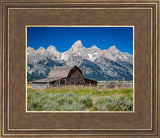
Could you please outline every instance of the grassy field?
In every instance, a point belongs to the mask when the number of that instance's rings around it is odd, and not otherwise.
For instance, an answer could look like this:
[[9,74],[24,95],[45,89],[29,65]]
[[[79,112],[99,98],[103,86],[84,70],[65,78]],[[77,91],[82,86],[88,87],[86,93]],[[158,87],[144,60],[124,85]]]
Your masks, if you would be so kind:
[[97,87],[77,86],[72,86],[58,87],[48,88],[44,90],[33,90],[30,84],[28,84],[27,88],[27,107],[28,111],[132,111],[133,109],[133,90],[132,88],[120,89],[108,89],[104,88],[98,89]]

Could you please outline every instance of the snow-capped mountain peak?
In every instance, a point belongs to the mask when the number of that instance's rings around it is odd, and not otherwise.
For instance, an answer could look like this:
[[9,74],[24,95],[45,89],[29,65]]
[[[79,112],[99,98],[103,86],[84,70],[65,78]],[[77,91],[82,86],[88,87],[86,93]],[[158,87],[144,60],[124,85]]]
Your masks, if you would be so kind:
[[56,47],[55,47],[52,45],[47,48],[47,49],[49,56],[53,59],[59,59],[57,60],[61,59],[61,53],[58,51],[57,51]]
[[89,51],[93,51],[100,50],[96,45],[91,46],[93,47],[88,48]]
[[91,46],[93,47],[88,48],[88,49],[90,53],[94,53],[98,51],[98,52],[103,50],[99,49],[96,45]]
[[61,59],[66,61],[66,59],[67,61],[69,57],[78,56],[86,58],[88,57],[87,52],[87,48],[84,47],[81,41],[82,40],[79,40],[75,42],[69,50],[63,53],[62,54]]
[[37,51],[38,52],[45,51],[46,49],[45,48],[41,46]]
[[127,53],[128,54],[118,51],[120,50],[115,47],[117,46],[111,46],[109,49],[105,50],[104,49],[104,53],[103,56],[108,59],[115,61],[123,61],[131,63],[133,62],[132,59],[132,55],[131,55]]
[[77,40],[74,44],[76,45],[77,44],[82,44],[81,40]]
[[51,51],[56,50],[57,52],[56,46],[55,48],[53,45],[51,45],[46,49],[49,51]]
[[110,47],[107,51],[119,51],[116,47],[115,45],[114,45]]
[[93,49],[97,49],[99,48],[95,45],[94,45],[91,47],[89,47]]
[[27,51],[29,52],[30,51],[35,51],[35,49],[31,47],[27,47]]
[[27,47],[27,54],[33,53],[32,54],[35,52],[35,49],[31,47]]
[[82,44],[81,40],[76,41],[72,46],[71,49],[73,50],[77,50],[81,48],[83,48],[83,44]]
[[54,54],[58,55],[56,54],[62,54],[58,51],[57,51],[56,47],[55,47],[52,45],[48,47],[47,50],[48,52],[49,50],[49,53]]

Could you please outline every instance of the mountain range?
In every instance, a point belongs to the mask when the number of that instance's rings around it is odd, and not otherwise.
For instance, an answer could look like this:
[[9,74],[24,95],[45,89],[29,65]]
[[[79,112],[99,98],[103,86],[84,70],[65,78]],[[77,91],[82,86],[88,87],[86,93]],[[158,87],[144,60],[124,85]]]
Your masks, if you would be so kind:
[[50,46],[46,49],[42,47],[41,47],[37,50],[36,50],[31,47],[27,47],[27,80],[30,81],[47,77],[49,72],[51,71],[49,70],[55,67],[53,66],[72,66],[77,65],[82,71],[85,77],[88,78],[96,80],[118,80],[124,78],[127,80],[132,80],[133,78],[133,56],[128,53],[121,52],[115,47],[117,46],[112,46],[108,49],[104,50],[102,50],[96,46],[95,45],[89,48],[86,48],[82,43],[80,39],[73,44],[69,50],[62,53],[57,50],[55,46]]

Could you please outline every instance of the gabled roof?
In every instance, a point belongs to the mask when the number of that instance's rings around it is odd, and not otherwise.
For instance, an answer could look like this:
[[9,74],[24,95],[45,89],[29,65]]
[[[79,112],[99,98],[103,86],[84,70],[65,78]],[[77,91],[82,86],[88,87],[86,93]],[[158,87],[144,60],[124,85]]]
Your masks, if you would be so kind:
[[59,79],[67,78],[68,76],[72,76],[71,75],[74,71],[74,69],[78,69],[80,71],[81,75],[82,76],[84,80],[89,81],[96,82],[98,81],[91,80],[83,77],[83,75],[80,69],[76,66],[68,66],[70,67],[66,66],[58,66],[60,67],[56,67],[50,71],[48,78],[41,79],[39,80],[33,81],[33,83],[46,83],[55,81]]
[[53,77],[62,78],[66,78],[71,70],[75,67],[79,68],[76,66],[58,66],[60,67],[55,67],[55,68],[51,70],[48,77]]

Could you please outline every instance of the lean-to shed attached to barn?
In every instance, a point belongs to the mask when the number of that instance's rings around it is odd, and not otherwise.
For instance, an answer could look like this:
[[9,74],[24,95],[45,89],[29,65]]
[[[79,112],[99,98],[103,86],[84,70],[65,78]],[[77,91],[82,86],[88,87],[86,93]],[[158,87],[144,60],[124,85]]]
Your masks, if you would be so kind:
[[97,81],[92,80],[85,78],[84,77],[81,70],[76,66],[68,67],[64,67],[65,66],[61,67],[56,67],[50,71],[48,78],[37,80],[32,82],[32,88],[35,89],[43,89],[56,86],[60,87],[58,86],[74,85],[78,85],[91,86],[95,86],[97,85]]

